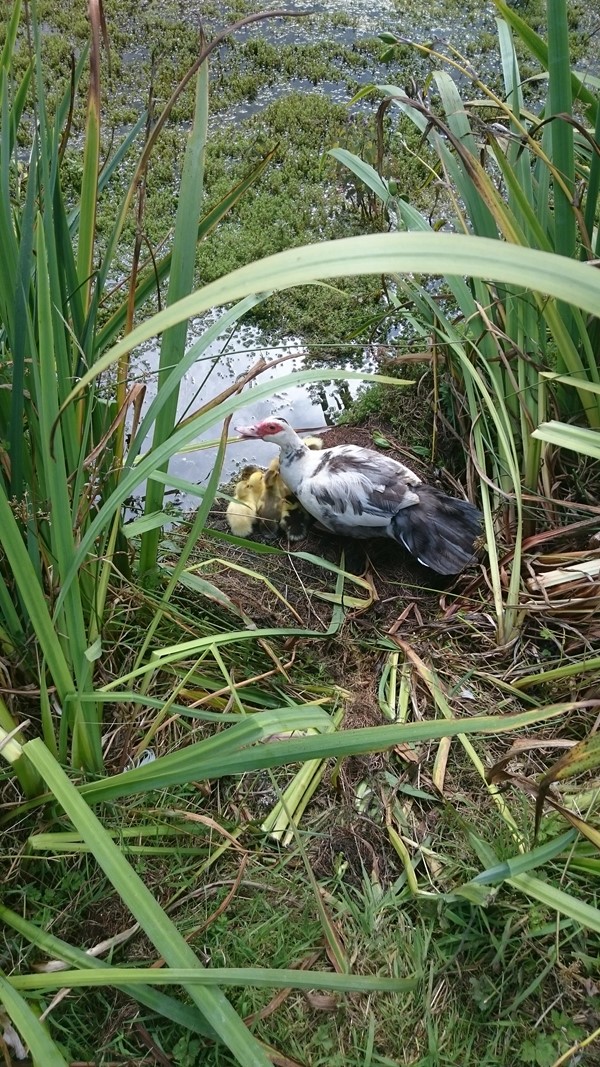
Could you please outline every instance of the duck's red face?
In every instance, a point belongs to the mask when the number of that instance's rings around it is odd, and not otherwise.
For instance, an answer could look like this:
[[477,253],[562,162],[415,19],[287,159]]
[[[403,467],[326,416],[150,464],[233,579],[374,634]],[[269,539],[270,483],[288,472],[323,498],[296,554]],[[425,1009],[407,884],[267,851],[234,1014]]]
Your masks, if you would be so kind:
[[255,438],[266,439],[273,437],[289,429],[289,425],[286,420],[282,419],[268,418],[252,426],[236,426],[235,429],[243,438]]

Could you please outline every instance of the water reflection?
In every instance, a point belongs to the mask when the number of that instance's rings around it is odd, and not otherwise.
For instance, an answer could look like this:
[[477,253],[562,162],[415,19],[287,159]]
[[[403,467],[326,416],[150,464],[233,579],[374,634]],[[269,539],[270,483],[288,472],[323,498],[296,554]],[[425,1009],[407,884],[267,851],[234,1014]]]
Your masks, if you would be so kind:
[[[305,367],[304,358],[305,349],[297,338],[284,338],[279,346],[262,345],[260,331],[252,327],[242,327],[226,340],[220,339],[208,347],[203,356],[182,379],[177,412],[178,419],[182,419],[219,394],[261,358],[272,362],[283,356],[292,357],[267,369],[245,391],[247,401],[234,418],[234,422],[249,423],[274,414],[284,417],[297,428],[317,430],[332,422],[356,392],[359,382],[321,383],[314,390],[306,386],[277,388],[277,380]],[[221,432],[223,422],[218,422],[198,436],[196,445],[171,459],[168,472],[193,483],[206,483],[214,464],[217,448],[199,449],[197,445],[216,440]],[[251,463],[266,465],[274,453],[273,446],[260,441],[245,441],[228,446],[223,469],[222,483],[229,483],[241,466]],[[159,348],[154,345],[144,349],[136,363],[136,376],[146,382],[145,411],[156,394]],[[273,381],[273,392],[269,397],[252,400],[253,386]],[[201,336],[204,327],[202,322],[196,321],[189,326],[188,343],[189,347]],[[197,499],[179,493],[175,501],[185,508],[197,506]],[[151,440],[147,439],[143,448],[150,448]]]

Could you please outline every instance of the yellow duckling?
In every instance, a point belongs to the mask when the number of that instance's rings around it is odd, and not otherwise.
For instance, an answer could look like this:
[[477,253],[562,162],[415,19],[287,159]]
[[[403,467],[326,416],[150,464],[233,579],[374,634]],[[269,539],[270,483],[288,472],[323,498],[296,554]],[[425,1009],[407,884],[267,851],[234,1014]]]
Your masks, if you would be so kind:
[[[235,489],[235,497],[229,504],[226,511],[226,519],[233,534],[242,537],[249,537],[257,526],[270,539],[282,533],[291,541],[300,540],[307,534],[310,518],[280,476],[279,455],[271,461],[266,471],[252,464],[243,468]],[[321,438],[309,437],[304,439],[309,449],[320,450],[323,444]]]
[[249,537],[257,521],[257,513],[263,493],[263,470],[255,466],[246,466],[241,472],[241,476],[235,487],[235,498],[229,504],[226,511],[226,520],[233,534],[242,537]]
[[303,443],[311,450],[321,450],[323,447],[323,443],[322,439],[314,436],[310,436],[303,439]]
[[279,473],[279,468],[272,465],[263,474],[263,493],[257,511],[258,517],[262,531],[271,539],[277,536],[282,518],[283,512],[292,494],[283,481]]

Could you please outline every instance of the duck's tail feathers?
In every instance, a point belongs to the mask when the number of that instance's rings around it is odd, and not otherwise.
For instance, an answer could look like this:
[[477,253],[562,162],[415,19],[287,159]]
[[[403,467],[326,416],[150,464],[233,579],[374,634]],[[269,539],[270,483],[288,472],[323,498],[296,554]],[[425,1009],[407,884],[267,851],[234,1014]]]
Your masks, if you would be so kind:
[[419,503],[402,509],[394,515],[391,525],[394,538],[405,546],[420,562],[438,573],[447,575],[456,574],[475,561],[475,551],[474,544],[481,532],[481,514],[477,508],[467,501],[450,497],[434,487],[422,484],[418,486]]

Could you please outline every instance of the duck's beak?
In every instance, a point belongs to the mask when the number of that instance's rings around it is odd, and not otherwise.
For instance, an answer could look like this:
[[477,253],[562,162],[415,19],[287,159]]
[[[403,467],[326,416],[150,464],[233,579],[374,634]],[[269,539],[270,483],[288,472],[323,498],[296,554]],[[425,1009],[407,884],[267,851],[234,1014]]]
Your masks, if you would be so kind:
[[256,438],[260,436],[256,431],[256,427],[252,426],[235,426],[234,428],[239,435],[244,438]]

